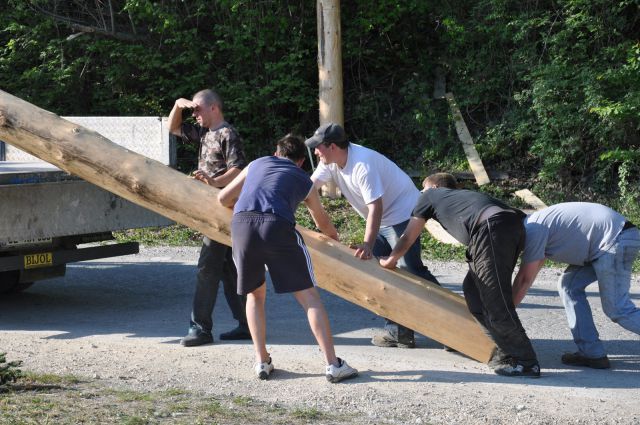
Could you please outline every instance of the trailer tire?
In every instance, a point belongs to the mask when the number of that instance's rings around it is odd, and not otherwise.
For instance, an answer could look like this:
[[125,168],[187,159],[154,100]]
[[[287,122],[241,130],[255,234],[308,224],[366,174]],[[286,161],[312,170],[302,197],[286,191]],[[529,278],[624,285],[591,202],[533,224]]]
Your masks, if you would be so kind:
[[8,271],[0,272],[0,294],[17,293],[22,291],[26,289],[31,286],[34,282],[19,282],[19,270]]

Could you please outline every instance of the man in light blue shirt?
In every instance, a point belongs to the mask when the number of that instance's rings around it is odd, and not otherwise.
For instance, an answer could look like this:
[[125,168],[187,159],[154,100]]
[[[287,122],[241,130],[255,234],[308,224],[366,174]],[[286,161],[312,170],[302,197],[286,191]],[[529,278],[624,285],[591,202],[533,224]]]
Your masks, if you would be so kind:
[[585,287],[598,280],[603,310],[610,319],[630,331],[640,335],[640,310],[631,300],[629,294],[632,265],[640,250],[640,230],[620,214],[604,205],[580,202],[558,204],[533,213],[525,219],[526,240],[520,269],[514,281],[513,288],[514,304],[519,304],[534,281],[546,258],[569,265],[559,280],[558,287],[573,337],[579,352],[562,354],[562,363],[601,369],[610,368],[610,363],[594,323],[590,307],[586,297]]

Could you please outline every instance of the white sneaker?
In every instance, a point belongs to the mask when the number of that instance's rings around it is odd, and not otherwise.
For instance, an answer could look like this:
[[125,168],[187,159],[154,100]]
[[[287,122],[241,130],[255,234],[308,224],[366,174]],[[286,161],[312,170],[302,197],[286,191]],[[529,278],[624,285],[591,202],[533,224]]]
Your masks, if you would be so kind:
[[358,371],[347,364],[347,362],[339,358],[338,359],[340,365],[341,366],[337,367],[331,364],[326,367],[326,377],[329,382],[336,383],[346,379],[349,379],[358,376]]
[[274,369],[274,367],[272,363],[272,358],[271,360],[270,356],[268,362],[258,363],[257,362],[254,366],[254,370],[259,379],[264,380],[266,380],[271,373]]

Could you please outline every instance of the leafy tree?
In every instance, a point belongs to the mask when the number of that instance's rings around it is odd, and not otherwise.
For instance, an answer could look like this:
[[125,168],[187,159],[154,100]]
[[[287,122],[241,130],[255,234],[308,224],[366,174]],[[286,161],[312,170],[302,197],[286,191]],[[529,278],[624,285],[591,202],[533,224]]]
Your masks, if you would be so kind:
[[[536,184],[536,190],[560,192],[556,199],[599,199],[639,218],[640,174],[640,8],[637,0],[543,0],[517,2],[502,0],[406,0],[352,1],[341,4],[345,114],[345,128],[352,139],[382,152],[405,168],[419,173],[466,168],[466,161],[450,121],[446,101],[432,98],[435,69],[445,69],[447,90],[453,91],[485,164]],[[77,0],[0,0],[0,87],[60,115],[166,115],[177,97],[187,97],[204,87],[216,88],[226,101],[226,116],[244,136],[250,157],[272,153],[274,140],[290,130],[307,136],[318,126],[316,12],[314,1],[288,0],[249,2],[238,0],[104,0],[93,2]]]

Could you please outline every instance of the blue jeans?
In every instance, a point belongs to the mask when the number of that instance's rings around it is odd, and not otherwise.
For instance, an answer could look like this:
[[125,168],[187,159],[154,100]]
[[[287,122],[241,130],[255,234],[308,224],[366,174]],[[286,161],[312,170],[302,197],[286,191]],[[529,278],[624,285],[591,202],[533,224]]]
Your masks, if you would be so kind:
[[604,357],[606,353],[594,323],[592,313],[584,289],[593,282],[598,281],[600,296],[604,313],[613,321],[630,331],[640,335],[640,309],[633,304],[629,295],[632,265],[640,250],[640,231],[636,228],[631,228],[620,233],[614,244],[599,257],[589,264],[582,266],[570,265],[565,271],[558,282],[558,290],[563,303],[574,340],[580,352],[587,357],[594,358]]
[[[399,260],[397,264],[398,268],[405,270],[413,274],[438,285],[438,281],[423,263],[421,257],[421,250],[420,237],[418,237],[408,251]],[[380,227],[373,249],[373,255],[377,257],[384,256],[388,256],[396,245],[400,237],[404,232],[410,220],[391,226],[386,226]],[[400,332],[407,331],[411,331],[386,318],[386,323],[385,328],[395,336]]]

